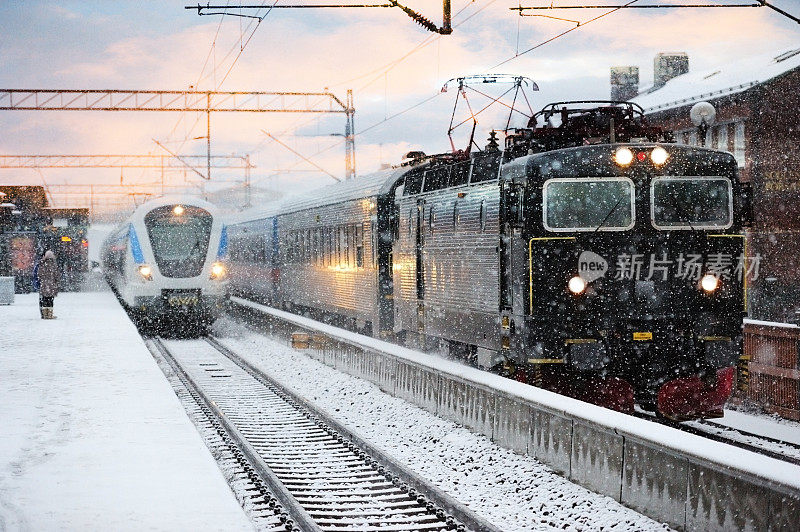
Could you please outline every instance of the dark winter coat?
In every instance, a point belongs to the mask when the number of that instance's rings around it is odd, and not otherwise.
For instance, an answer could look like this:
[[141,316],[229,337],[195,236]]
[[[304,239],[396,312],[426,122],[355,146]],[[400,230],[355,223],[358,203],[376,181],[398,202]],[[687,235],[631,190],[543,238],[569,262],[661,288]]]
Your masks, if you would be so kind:
[[39,286],[39,294],[44,297],[54,297],[58,294],[59,290],[60,273],[55,259],[44,258],[39,264],[37,271],[37,278]]

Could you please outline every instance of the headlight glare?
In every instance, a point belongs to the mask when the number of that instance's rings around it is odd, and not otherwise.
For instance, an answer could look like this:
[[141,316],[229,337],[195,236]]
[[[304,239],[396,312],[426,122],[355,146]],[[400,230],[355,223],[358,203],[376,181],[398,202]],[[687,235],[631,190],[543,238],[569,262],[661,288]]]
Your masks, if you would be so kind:
[[211,279],[215,279],[219,280],[224,278],[227,273],[227,268],[223,263],[219,262],[214,262],[211,268]]
[[657,146],[652,150],[651,155],[651,159],[655,166],[659,166],[664,165],[669,157],[668,153],[663,147]]
[[614,155],[614,160],[617,165],[622,166],[627,166],[631,164],[634,159],[634,155],[632,150],[626,147],[622,147],[617,150]]
[[587,285],[584,279],[579,276],[574,276],[569,280],[568,284],[568,288],[574,295],[579,295],[585,291]]
[[141,276],[146,280],[152,280],[152,269],[149,265],[145,264],[143,264],[138,267],[138,271]]
[[714,275],[710,274],[706,274],[701,278],[700,283],[700,287],[707,293],[711,293],[718,289],[720,283],[719,278]]

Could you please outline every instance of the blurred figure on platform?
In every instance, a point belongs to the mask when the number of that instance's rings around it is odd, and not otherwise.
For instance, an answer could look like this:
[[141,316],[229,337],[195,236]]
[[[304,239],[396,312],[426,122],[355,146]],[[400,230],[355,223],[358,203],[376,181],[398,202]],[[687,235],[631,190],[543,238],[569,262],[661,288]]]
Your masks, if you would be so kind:
[[59,290],[59,283],[61,275],[53,251],[47,250],[42,259],[37,265],[34,272],[34,276],[38,285],[40,309],[42,319],[54,319],[53,309],[54,299],[57,295]]

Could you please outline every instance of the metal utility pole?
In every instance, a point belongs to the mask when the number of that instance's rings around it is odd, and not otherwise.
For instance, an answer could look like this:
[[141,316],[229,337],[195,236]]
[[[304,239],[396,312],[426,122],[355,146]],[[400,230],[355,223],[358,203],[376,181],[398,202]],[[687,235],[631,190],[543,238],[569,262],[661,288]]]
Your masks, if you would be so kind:
[[[234,155],[180,155],[169,152],[169,155],[0,155],[0,169],[79,168],[149,168],[160,169],[160,181],[151,185],[134,184],[122,185],[115,185],[111,187],[123,187],[119,190],[134,187],[143,187],[151,190],[160,188],[160,194],[164,195],[166,188],[180,189],[184,187],[170,187],[165,184],[165,170],[190,170],[204,178],[201,165],[206,164],[206,168],[244,170],[244,185],[247,191],[247,205],[250,203],[249,194],[252,164],[249,155],[240,156]],[[88,186],[89,204],[93,210],[95,203],[95,185],[76,185],[71,189],[72,185],[46,185],[48,193],[52,192],[50,188],[62,190],[85,190]],[[106,195],[124,195],[120,192],[105,187]]]
[[346,147],[346,174],[349,178],[355,175],[355,158],[352,126],[354,113],[352,91],[348,89],[348,95],[345,103],[330,92],[274,92],[204,91],[131,90],[57,89],[0,89],[0,110],[101,111],[154,111],[201,112],[207,114],[207,159],[205,179],[210,179],[211,142],[210,117],[212,112],[299,113],[340,113],[346,116],[345,136],[351,138]]
[[353,95],[352,90],[347,91],[345,140],[346,175],[346,179],[350,179],[356,176],[355,162],[354,125],[354,115],[355,111],[353,103]]
[[251,167],[250,162],[250,158],[249,153],[246,157],[245,178],[245,203],[242,207],[246,209],[251,207],[251,176],[250,171]]
[[207,168],[206,179],[211,180],[211,139],[210,116],[211,116],[210,109],[210,94],[207,94],[207,106],[206,104],[207,112],[206,110],[207,118]]
[[[119,155],[102,154],[84,155],[39,155],[24,154],[20,155],[0,155],[0,169],[5,168],[158,168],[171,170],[187,168],[197,169],[210,158],[205,155]],[[212,168],[225,169],[245,169],[249,165],[248,156],[230,155],[211,155],[210,160]]]

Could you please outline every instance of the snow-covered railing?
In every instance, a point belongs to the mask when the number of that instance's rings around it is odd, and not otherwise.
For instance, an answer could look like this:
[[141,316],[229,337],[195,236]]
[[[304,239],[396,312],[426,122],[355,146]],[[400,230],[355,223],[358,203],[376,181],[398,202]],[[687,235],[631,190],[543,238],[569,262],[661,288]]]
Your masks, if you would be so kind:
[[800,327],[793,324],[745,319],[744,324],[744,351],[745,359],[740,366],[740,378],[744,377],[742,369],[746,368],[746,383],[740,383],[739,387],[747,398],[769,411],[790,419],[800,420]]
[[233,303],[263,316],[277,329],[287,333],[297,329],[324,335],[325,342],[311,342],[308,355],[341,371],[371,381],[386,392],[413,403],[430,412],[463,425],[516,452],[531,455],[574,482],[608,496],[648,516],[681,529],[725,530],[751,530],[774,529],[800,530],[800,467],[778,460],[549,392],[445,359],[358,334],[235,297]]

